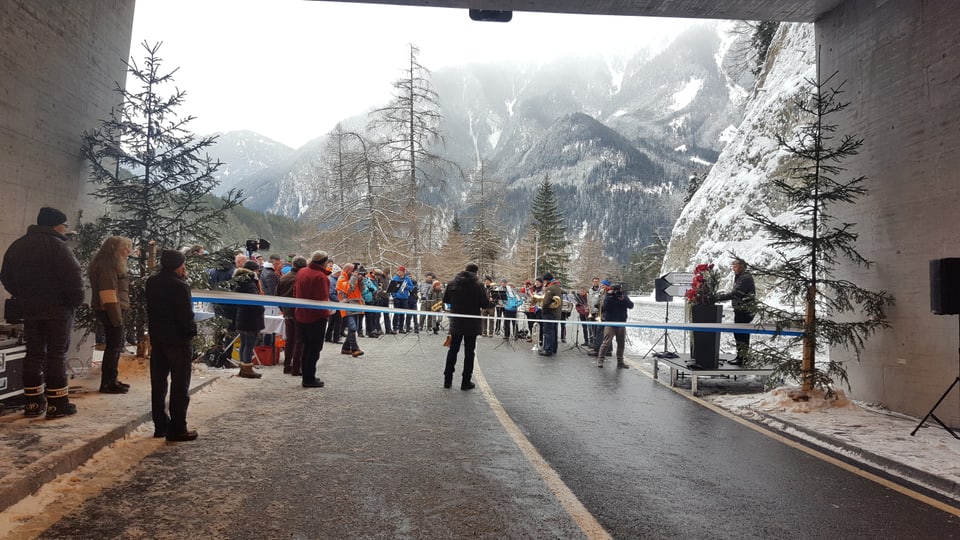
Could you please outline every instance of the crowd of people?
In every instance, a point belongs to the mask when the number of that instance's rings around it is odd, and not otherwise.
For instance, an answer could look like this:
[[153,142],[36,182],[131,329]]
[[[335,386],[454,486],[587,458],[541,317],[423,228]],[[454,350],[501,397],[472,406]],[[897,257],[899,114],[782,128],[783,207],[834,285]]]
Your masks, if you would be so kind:
[[[618,368],[625,369],[625,327],[602,322],[625,322],[633,304],[621,285],[593,276],[590,286],[567,292],[549,271],[517,287],[508,279],[479,278],[479,267],[472,263],[446,283],[430,271],[420,281],[400,264],[392,274],[352,261],[339,266],[324,250],[306,256],[270,254],[266,260],[257,252],[238,252],[233,262],[208,269],[209,286],[242,294],[275,296],[344,304],[343,309],[319,309],[312,307],[280,307],[284,323],[283,372],[299,378],[303,388],[321,388],[325,384],[317,375],[317,363],[325,343],[340,344],[340,353],[355,358],[365,355],[358,338],[424,332],[439,334],[446,318],[447,332],[443,386],[450,389],[460,349],[464,349],[461,390],[475,388],[472,378],[477,338],[499,336],[506,340],[536,341],[539,354],[550,358],[568,338],[566,321],[575,313],[583,325],[575,324],[575,347],[584,346],[602,368],[607,356],[615,354]],[[23,370],[24,414],[29,417],[61,418],[77,413],[67,393],[66,359],[75,313],[86,297],[81,267],[67,243],[65,213],[45,206],[25,235],[12,243],[4,256],[0,280],[13,297],[4,308],[21,312],[27,351]],[[203,256],[203,248],[197,247],[181,251],[165,250],[158,255],[159,270],[147,280],[144,298],[152,349],[150,363],[152,412],[156,436],[173,441],[194,440],[198,435],[185,424],[191,368],[195,356],[190,342],[198,333],[186,270],[187,256]],[[134,248],[130,239],[113,235],[105,240],[88,265],[87,276],[92,293],[89,307],[102,328],[103,340],[100,393],[126,394],[131,386],[119,380],[118,362],[126,341],[123,325],[131,300],[127,261]],[[253,366],[257,344],[270,343],[273,336],[265,331],[265,299],[247,302],[214,305],[215,313],[230,322],[224,340],[239,340],[239,378],[261,378]],[[743,307],[754,291],[745,262],[735,260],[735,290],[718,296],[718,300],[733,300],[738,323],[750,316]],[[737,338],[738,360],[746,355],[749,334]],[[391,307],[395,310],[363,310],[361,306]]]

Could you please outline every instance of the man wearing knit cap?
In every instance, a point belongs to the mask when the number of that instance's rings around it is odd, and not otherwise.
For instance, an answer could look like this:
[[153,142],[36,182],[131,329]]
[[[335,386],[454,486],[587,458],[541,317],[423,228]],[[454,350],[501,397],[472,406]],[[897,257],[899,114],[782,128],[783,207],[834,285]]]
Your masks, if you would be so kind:
[[84,289],[81,268],[66,241],[66,215],[58,209],[45,207],[38,212],[36,225],[29,226],[26,234],[13,242],[4,255],[0,277],[3,286],[17,299],[22,311],[26,349],[22,376],[25,401],[24,415],[34,417],[45,413],[48,419],[76,414],[76,406],[69,402],[66,366],[66,353],[69,347],[71,330],[73,326],[75,310],[84,300]]
[[[191,376],[192,338],[197,334],[190,288],[186,280],[185,257],[180,251],[165,250],[161,253],[159,273],[147,279],[145,292],[151,349],[150,364],[152,418],[155,426],[154,437],[164,437],[169,441],[192,441],[198,437],[196,430],[187,430],[186,416],[189,400],[189,389]],[[165,404],[169,387],[169,414]]]

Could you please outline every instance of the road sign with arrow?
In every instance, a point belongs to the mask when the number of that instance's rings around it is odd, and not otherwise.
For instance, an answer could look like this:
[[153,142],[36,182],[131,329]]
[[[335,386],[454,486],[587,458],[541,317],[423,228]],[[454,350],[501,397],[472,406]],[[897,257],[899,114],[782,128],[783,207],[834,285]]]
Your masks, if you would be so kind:
[[683,296],[690,287],[693,281],[694,274],[691,272],[671,272],[655,280],[655,300],[659,302],[670,302],[675,296]]

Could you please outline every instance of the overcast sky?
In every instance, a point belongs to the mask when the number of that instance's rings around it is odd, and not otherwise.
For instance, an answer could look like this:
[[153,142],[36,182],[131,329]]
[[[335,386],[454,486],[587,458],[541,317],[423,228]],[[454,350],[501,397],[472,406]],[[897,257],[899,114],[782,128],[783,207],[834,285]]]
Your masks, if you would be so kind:
[[178,67],[174,82],[188,94],[180,113],[198,117],[187,127],[197,135],[244,129],[255,131],[295,148],[329,131],[340,120],[385,103],[390,98],[391,83],[401,75],[410,42],[421,48],[420,63],[430,70],[472,62],[516,60],[548,60],[565,54],[587,51],[632,51],[667,40],[693,21],[678,19],[542,14],[517,12],[510,23],[483,23],[471,21],[465,9],[408,7],[297,0],[137,0],[130,56],[139,61],[145,56],[141,42],[164,42],[159,52],[165,72]]

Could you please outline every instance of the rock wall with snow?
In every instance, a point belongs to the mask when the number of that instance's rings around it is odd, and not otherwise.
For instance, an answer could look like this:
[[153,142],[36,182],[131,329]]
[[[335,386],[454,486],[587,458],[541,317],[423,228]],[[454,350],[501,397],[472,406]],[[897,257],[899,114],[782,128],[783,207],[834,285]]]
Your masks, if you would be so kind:
[[782,197],[770,188],[769,178],[789,176],[791,164],[787,155],[777,147],[776,134],[789,134],[799,125],[800,119],[794,101],[805,89],[805,80],[815,78],[814,27],[810,24],[782,24],[771,44],[764,72],[747,106],[744,119],[710,171],[702,186],[683,209],[674,227],[662,269],[663,273],[690,270],[700,263],[713,263],[730,274],[731,253],[735,253],[751,264],[768,264],[774,253],[759,228],[745,213],[749,210],[779,217],[784,223],[792,219]]

